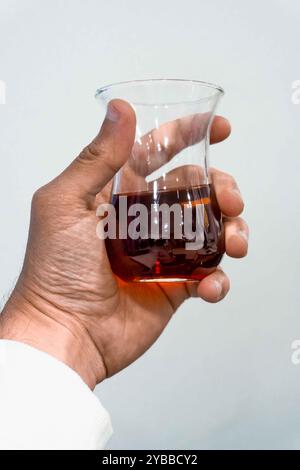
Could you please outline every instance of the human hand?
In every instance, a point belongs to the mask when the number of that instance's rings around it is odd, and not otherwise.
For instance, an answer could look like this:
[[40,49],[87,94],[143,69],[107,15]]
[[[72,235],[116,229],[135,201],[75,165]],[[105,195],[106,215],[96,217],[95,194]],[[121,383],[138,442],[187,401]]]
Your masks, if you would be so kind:
[[[229,280],[220,267],[200,282],[191,284],[143,284],[125,283],[112,273],[105,249],[104,241],[96,237],[96,209],[99,203],[109,201],[111,179],[128,158],[134,141],[135,127],[135,116],[132,108],[124,101],[114,100],[109,104],[107,116],[97,137],[81,153],[63,173],[37,191],[33,197],[29,238],[23,268],[14,290],[0,317],[0,337],[27,343],[56,357],[78,372],[90,388],[124,368],[144,353],[158,337],[182,302],[191,296],[197,296],[209,302],[216,302],[224,298],[229,289]],[[219,205],[224,217],[226,253],[230,256],[238,258],[246,255],[248,230],[246,224],[239,216],[243,209],[242,198],[232,177],[217,170],[212,170],[212,180]],[[223,140],[230,134],[230,126],[224,118],[216,117],[211,128],[211,142],[215,143]]]

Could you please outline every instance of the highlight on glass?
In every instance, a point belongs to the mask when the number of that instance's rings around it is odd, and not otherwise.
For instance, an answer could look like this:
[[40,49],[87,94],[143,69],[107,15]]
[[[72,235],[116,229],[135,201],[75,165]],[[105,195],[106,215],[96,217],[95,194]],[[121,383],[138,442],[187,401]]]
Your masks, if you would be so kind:
[[105,109],[110,100],[117,98],[128,101],[136,113],[136,132],[134,144],[128,160],[118,172],[113,180],[110,203],[99,207],[97,213],[100,219],[97,229],[98,236],[105,239],[106,248],[112,269],[117,276],[126,281],[145,282],[175,282],[200,281],[219,264],[224,252],[224,237],[221,214],[217,204],[209,173],[209,153],[210,127],[219,101],[224,92],[221,87],[208,83],[194,80],[154,79],[118,83],[102,87],[96,93],[96,97]]

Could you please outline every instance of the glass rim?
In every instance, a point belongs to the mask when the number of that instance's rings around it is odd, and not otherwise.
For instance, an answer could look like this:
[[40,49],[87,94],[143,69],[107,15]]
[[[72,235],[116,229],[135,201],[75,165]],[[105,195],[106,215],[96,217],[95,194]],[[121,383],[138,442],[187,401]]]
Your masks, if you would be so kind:
[[215,98],[219,94],[221,97],[225,93],[224,89],[219,85],[204,81],[193,79],[162,78],[153,78],[149,79],[140,79],[115,82],[105,85],[97,89],[95,94],[95,98],[98,99],[103,95],[110,89],[116,88],[122,86],[148,84],[152,83],[163,82],[193,84],[198,86],[204,88],[215,90],[215,93],[208,97],[204,97],[196,99],[186,100],[175,102],[157,103],[153,103],[130,101],[133,105],[148,106],[168,106],[184,104],[189,104],[206,101],[210,99]]

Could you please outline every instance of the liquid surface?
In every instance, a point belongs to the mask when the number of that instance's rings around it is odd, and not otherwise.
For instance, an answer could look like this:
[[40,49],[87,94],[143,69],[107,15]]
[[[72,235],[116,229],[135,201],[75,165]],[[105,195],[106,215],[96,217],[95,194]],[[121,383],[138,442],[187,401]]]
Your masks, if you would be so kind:
[[[113,271],[117,276],[126,281],[147,282],[154,282],[195,281],[200,280],[212,271],[220,262],[224,252],[223,231],[220,212],[211,185],[205,185],[196,187],[178,189],[153,193],[144,192],[113,195],[111,201],[116,210],[117,220],[117,237],[121,223],[124,230],[124,220],[127,228],[135,218],[126,212],[126,217],[119,217],[120,196],[126,196],[128,209],[134,204],[142,204],[148,209],[148,234],[133,239],[129,237],[125,239],[118,238],[114,239],[107,238],[105,242],[110,263]],[[178,220],[171,216],[169,220],[163,218],[161,212],[155,212],[155,208],[162,204],[172,205],[175,203],[179,204],[182,216],[182,239],[174,239],[179,229]],[[184,207],[190,208],[192,228],[196,235],[192,238],[185,236],[184,229],[186,223]],[[156,223],[156,234],[154,239],[151,229],[151,223]],[[157,218],[153,221],[153,213]],[[194,241],[194,246],[189,244]],[[192,250],[186,248],[192,246]],[[165,237],[168,231],[168,238]]]

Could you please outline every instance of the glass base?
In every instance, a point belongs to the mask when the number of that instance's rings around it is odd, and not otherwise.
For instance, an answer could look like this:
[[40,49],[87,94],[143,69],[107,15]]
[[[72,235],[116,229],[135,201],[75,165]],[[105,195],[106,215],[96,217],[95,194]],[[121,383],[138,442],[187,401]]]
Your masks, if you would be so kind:
[[156,278],[146,279],[142,279],[136,278],[138,279],[132,279],[131,282],[140,283],[174,283],[193,282],[191,283],[199,282],[199,280],[187,278]]

